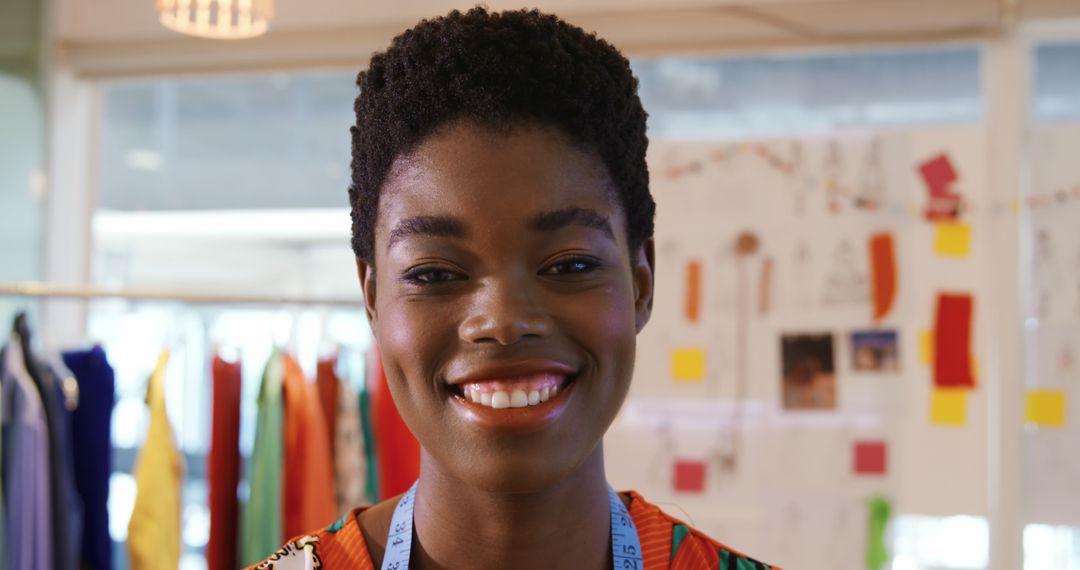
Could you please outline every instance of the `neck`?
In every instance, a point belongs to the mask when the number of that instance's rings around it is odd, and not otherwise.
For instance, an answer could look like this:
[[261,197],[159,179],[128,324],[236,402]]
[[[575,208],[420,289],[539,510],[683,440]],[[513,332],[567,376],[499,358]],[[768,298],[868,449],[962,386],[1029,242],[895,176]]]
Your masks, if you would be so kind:
[[436,462],[422,450],[420,479],[414,513],[416,540],[414,544],[412,567],[420,569],[467,568],[487,569],[512,568],[525,570],[554,568],[611,569],[610,520],[608,488],[604,471],[602,446],[598,445],[590,457],[571,475],[552,487],[530,493],[499,493],[475,488],[441,470]]

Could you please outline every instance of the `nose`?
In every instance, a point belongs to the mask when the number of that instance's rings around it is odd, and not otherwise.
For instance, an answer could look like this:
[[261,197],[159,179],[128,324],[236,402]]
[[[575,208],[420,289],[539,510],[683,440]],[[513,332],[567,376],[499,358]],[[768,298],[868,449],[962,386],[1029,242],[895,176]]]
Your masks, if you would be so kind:
[[543,338],[550,334],[552,325],[549,315],[544,311],[535,291],[528,285],[517,280],[492,280],[478,288],[468,317],[463,320],[459,328],[459,334],[462,340],[471,343],[497,343],[504,346],[508,346],[529,337]]

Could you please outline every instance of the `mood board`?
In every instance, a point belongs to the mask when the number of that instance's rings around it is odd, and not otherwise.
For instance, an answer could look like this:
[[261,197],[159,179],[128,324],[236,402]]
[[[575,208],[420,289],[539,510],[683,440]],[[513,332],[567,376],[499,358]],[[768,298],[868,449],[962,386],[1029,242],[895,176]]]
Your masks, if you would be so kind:
[[610,480],[619,488],[632,488],[721,540],[775,564],[798,568],[865,568],[868,552],[883,548],[885,513],[987,515],[987,399],[978,367],[990,346],[984,305],[994,271],[1009,270],[995,263],[984,229],[993,216],[1016,214],[1016,205],[993,203],[987,190],[985,133],[980,127],[959,125],[750,141],[651,141],[649,156],[652,190],[657,203],[655,304],[651,320],[640,335],[634,380],[627,402],[604,442]]

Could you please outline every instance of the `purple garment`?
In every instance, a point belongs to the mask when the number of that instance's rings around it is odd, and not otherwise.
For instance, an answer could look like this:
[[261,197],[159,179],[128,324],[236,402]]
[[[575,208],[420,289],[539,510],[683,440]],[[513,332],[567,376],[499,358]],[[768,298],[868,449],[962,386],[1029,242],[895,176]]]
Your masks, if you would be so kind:
[[53,570],[50,488],[49,435],[43,404],[35,386],[24,365],[18,335],[12,335],[12,339],[3,352],[3,372],[0,378],[4,407],[3,446],[5,455],[3,480],[7,511],[5,523],[7,534],[7,565],[8,569],[33,570]]
[[96,346],[91,349],[64,352],[62,356],[65,365],[74,375],[79,385],[79,405],[72,415],[75,483],[83,504],[84,523],[82,527],[80,568],[91,570],[111,570],[113,561],[113,544],[110,536],[107,504],[112,467],[111,440],[111,420],[115,395],[115,382],[114,373],[101,346]]

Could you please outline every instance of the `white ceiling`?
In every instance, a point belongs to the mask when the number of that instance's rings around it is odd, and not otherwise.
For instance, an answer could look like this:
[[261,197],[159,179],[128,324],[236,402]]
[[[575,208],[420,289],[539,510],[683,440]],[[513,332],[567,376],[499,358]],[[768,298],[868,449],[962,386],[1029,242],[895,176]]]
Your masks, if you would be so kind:
[[[1080,18],[1080,0],[537,0],[534,6],[561,16],[612,41],[629,54],[732,50],[756,51],[773,48],[865,44],[889,44],[989,38],[1019,19]],[[319,61],[330,64],[353,64],[385,46],[394,35],[422,19],[446,13],[453,8],[466,9],[476,3],[445,0],[275,0],[276,15],[268,36],[239,42],[188,39],[164,28],[157,20],[153,0],[55,0],[54,27],[61,48],[75,53],[77,61],[91,73],[137,73],[157,68],[172,72],[209,66],[254,67],[308,65]],[[494,10],[523,7],[516,0],[488,0],[487,5]]]

